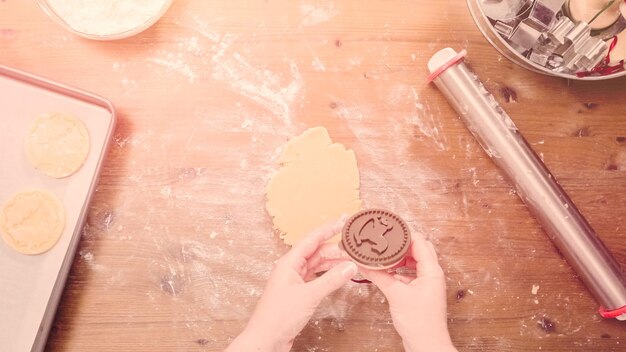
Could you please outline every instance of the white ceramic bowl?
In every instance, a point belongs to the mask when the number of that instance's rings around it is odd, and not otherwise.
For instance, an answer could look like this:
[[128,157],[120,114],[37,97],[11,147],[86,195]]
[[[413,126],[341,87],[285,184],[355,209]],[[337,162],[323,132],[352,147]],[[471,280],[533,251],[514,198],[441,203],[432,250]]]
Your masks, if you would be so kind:
[[151,26],[163,16],[170,6],[173,0],[163,0],[163,6],[145,21],[131,28],[119,32],[103,34],[89,33],[73,28],[71,24],[54,10],[47,0],[37,0],[37,2],[44,12],[56,22],[69,31],[82,37],[95,40],[115,40],[130,37],[139,33],[145,30]]

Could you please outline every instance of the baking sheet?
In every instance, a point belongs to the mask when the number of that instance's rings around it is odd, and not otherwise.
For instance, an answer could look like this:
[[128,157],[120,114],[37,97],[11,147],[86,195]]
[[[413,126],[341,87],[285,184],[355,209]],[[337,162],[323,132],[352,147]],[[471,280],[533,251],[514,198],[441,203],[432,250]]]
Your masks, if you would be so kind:
[[[58,243],[49,251],[39,255],[31,256],[19,254],[0,239],[0,350],[5,351],[39,351],[43,349],[80,237],[90,199],[94,191],[102,162],[110,141],[115,122],[114,109],[109,102],[96,96],[4,67],[0,65],[0,203],[4,204],[14,193],[32,189],[44,189],[56,194],[63,203],[66,213],[66,223],[64,231]],[[71,113],[84,123],[90,133],[90,152],[84,164],[74,175],[61,179],[51,178],[36,170],[29,163],[23,150],[23,142],[29,125],[40,113],[62,112]]]

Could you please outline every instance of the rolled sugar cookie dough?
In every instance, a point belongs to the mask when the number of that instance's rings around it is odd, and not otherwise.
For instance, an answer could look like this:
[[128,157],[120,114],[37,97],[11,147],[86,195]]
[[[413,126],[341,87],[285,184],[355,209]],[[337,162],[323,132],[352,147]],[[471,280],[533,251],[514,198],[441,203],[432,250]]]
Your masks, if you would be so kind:
[[[337,143],[333,143],[324,127],[315,127],[290,140],[279,159],[280,168],[273,176],[268,184],[266,208],[273,220],[274,227],[286,244],[293,245],[309,232],[323,224],[337,219],[343,214],[351,215],[360,210],[362,202],[359,196],[359,174],[354,152]],[[339,234],[332,241],[338,242],[340,238]]]
[[56,196],[49,192],[41,190],[35,190],[15,194],[3,207],[0,214],[0,233],[3,239],[7,244],[20,253],[32,255],[46,252],[54,246],[62,235],[65,224],[65,213],[62,203]]
[[72,115],[60,113],[54,114],[44,114],[36,118],[29,128],[24,144],[26,155],[31,164],[38,170],[51,177],[58,178],[66,177],[77,171],[85,161],[89,152],[90,146],[89,134],[84,124]]

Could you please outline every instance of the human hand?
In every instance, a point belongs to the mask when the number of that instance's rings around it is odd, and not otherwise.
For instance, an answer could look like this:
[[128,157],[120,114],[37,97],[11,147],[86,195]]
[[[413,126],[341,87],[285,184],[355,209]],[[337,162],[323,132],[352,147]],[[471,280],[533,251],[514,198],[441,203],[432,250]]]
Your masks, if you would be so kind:
[[[243,332],[236,338],[226,351],[289,351],[296,336],[305,326],[322,299],[345,284],[358,272],[357,265],[346,259],[345,254],[336,243],[330,244],[325,242],[341,231],[347,217],[345,216],[335,223],[321,227],[302,239],[286,254],[277,261],[260,300],[251,318]],[[324,270],[329,270],[318,278],[316,273]]]
[[390,311],[395,328],[403,340],[404,347],[407,352],[437,351],[439,352],[456,351],[451,341],[447,326],[446,288],[444,273],[438,262],[434,246],[420,235],[413,235],[410,253],[407,263],[412,263],[416,265],[416,277],[360,268],[361,274],[378,286],[388,300]]

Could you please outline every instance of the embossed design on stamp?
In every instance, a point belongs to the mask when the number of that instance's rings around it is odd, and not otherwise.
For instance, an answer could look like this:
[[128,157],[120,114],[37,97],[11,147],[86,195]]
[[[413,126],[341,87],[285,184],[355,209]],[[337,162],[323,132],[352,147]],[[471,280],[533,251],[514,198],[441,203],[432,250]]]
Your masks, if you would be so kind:
[[389,245],[387,240],[384,236],[393,229],[393,225],[389,225],[387,219],[383,219],[382,216],[378,216],[375,218],[373,217],[367,221],[365,223],[359,231],[360,232],[354,234],[354,238],[357,246],[361,246],[365,242],[372,243],[371,250],[379,255],[384,253],[388,248]]

